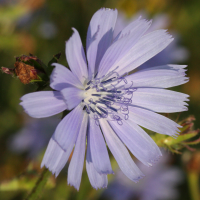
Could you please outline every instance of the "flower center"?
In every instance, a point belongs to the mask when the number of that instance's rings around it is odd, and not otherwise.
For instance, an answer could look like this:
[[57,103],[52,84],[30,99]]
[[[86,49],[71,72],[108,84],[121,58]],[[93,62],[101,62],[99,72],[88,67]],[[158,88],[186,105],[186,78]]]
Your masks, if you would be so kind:
[[125,79],[126,73],[121,76],[114,70],[105,75],[100,78],[96,78],[94,75],[93,77],[86,85],[84,96],[84,100],[82,100],[83,105],[84,105],[83,109],[89,114],[92,114],[97,123],[98,123],[98,119],[103,118],[107,118],[107,120],[112,120],[117,121],[117,123],[121,125],[124,123],[122,122],[123,118],[127,120],[129,116],[129,112],[128,107],[132,102],[133,91],[136,89],[132,88],[132,83],[129,87],[125,87],[128,86],[127,80]]

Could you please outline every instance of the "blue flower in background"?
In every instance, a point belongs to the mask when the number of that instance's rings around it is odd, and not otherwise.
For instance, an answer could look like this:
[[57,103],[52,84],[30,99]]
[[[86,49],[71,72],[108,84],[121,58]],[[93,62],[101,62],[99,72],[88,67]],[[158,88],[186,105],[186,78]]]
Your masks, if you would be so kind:
[[49,138],[53,133],[56,127],[61,120],[56,116],[40,119],[35,119],[31,118],[26,116],[24,116],[25,122],[24,127],[13,135],[8,141],[8,146],[10,150],[18,154],[26,152],[28,153],[28,157],[33,159],[34,158],[38,156],[38,155],[45,147],[48,144]]
[[160,158],[161,152],[155,143],[151,138],[140,126],[162,134],[170,135],[176,137],[179,125],[167,118],[155,112],[169,113],[178,112],[187,110],[186,103],[188,95],[164,89],[183,84],[189,80],[185,76],[185,66],[181,65],[165,65],[148,68],[129,75],[128,73],[135,69],[160,52],[173,41],[172,37],[164,30],[159,30],[145,34],[152,22],[139,18],[127,26],[113,39],[113,34],[117,17],[117,10],[105,9],[101,9],[95,13],[90,22],[87,35],[86,49],[87,61],[78,31],[73,28],[74,33],[66,43],[66,57],[71,71],[65,67],[57,63],[53,64],[55,67],[51,75],[51,88],[57,91],[44,91],[31,93],[23,96],[20,103],[28,114],[33,117],[38,118],[48,117],[61,112],[67,109],[72,111],[66,116],[62,120],[57,127],[50,141],[43,159],[41,166],[45,166],[57,176],[65,165],[74,147],[73,155],[68,170],[68,184],[72,185],[79,190],[84,162],[86,143],[87,140],[86,168],[91,185],[95,188],[107,187],[107,174],[113,174],[108,153],[105,142],[116,160],[123,173],[131,180],[136,182],[144,176],[132,159],[127,149],[128,148],[134,156],[146,166],[150,166]]
[[177,187],[183,181],[184,173],[178,168],[174,166],[169,166],[170,156],[166,152],[162,151],[163,156],[153,168],[147,168],[143,165],[141,163],[137,163],[141,170],[145,173],[146,177],[136,184],[127,179],[122,173],[118,170],[113,180],[109,184],[108,189],[104,191],[102,195],[102,199],[117,200],[128,200],[132,199],[149,200],[171,200],[178,199],[179,193]]

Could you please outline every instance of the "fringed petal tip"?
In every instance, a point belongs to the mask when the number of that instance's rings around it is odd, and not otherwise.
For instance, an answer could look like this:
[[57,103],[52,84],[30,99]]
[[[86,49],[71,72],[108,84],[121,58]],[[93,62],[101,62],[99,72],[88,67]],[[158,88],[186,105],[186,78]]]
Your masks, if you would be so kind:
[[77,191],[79,191],[79,187],[77,187],[74,185],[68,182],[67,183],[70,187],[74,187]]
[[48,169],[52,174],[53,175],[54,175],[56,179],[59,174],[59,172],[56,172],[56,170],[51,169],[50,166],[47,166],[49,165],[42,162],[40,166],[40,168],[43,168],[44,167]]
[[162,157],[162,153],[160,151],[160,154],[158,156],[151,160],[149,161],[151,162],[147,163],[147,167],[151,167],[158,162],[161,157]]
[[118,12],[118,10],[116,8],[114,9],[102,7],[103,8],[101,8],[96,12],[101,11],[113,11]]
[[114,175],[115,174],[113,170],[109,171],[111,170],[106,170],[108,171],[98,172],[100,175],[106,175],[110,174]]
[[[170,136],[173,137],[174,139],[178,139],[177,138],[179,135],[179,133],[177,132],[173,135]],[[179,131],[180,133],[180,130]]]
[[100,189],[107,189],[107,184],[104,185],[100,187],[98,187],[92,186],[92,187],[97,190]]
[[144,174],[139,176],[133,180],[132,181],[136,183],[140,182],[139,181],[145,177],[145,175]]
[[[168,32],[168,29],[158,29],[161,31],[165,32],[170,38],[174,39],[172,35]],[[157,31],[156,29],[155,31]]]

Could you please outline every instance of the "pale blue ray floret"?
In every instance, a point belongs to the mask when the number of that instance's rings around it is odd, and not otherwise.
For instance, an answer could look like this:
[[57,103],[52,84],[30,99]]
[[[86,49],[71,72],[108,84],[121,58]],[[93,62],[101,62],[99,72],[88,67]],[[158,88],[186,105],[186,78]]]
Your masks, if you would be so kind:
[[72,111],[66,116],[62,120],[57,127],[50,141],[43,159],[41,166],[45,166],[57,176],[66,164],[71,153],[74,147],[73,155],[68,168],[68,184],[72,185],[78,190],[80,185],[85,156],[86,142],[87,140],[86,168],[91,185],[95,188],[107,187],[107,174],[113,173],[106,145],[106,143],[123,173],[132,181],[136,182],[144,176],[132,159],[127,149],[128,148],[132,154],[146,166],[150,166],[158,160],[161,155],[159,148],[151,138],[140,126],[159,133],[174,136],[178,134],[179,125],[171,120],[155,112],[169,113],[179,112],[187,110],[186,103],[188,95],[181,93],[168,90],[166,88],[180,85],[189,81],[185,76],[185,66],[181,65],[165,65],[148,68],[138,71],[129,75],[129,72],[135,69],[160,52],[173,40],[169,34],[164,30],[158,30],[145,34],[151,24],[151,21],[146,21],[140,17],[131,23],[126,27],[113,39],[113,33],[117,16],[117,10],[107,9],[104,8],[97,11],[93,16],[90,22],[87,35],[86,49],[87,61],[79,33],[73,28],[74,33],[66,43],[66,56],[68,64],[71,70],[57,63],[53,64],[55,67],[51,75],[51,80],[50,87],[56,91],[44,91],[27,94],[21,98],[22,102],[20,103],[29,115],[36,118],[48,117],[61,112],[67,109]]

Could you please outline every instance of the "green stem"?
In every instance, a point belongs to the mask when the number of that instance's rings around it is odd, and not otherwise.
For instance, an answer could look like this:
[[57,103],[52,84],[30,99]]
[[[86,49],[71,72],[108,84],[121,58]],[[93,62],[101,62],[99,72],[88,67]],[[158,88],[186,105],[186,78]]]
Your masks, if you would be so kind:
[[188,175],[188,180],[191,196],[192,198],[190,199],[195,200],[199,200],[200,195],[199,191],[198,178],[198,173],[193,172],[189,172]]
[[36,184],[29,195],[24,199],[27,200],[34,200],[39,199],[39,195],[40,196],[43,189],[49,177],[51,176],[51,172],[48,172],[50,171],[46,168],[45,167],[41,174]]

